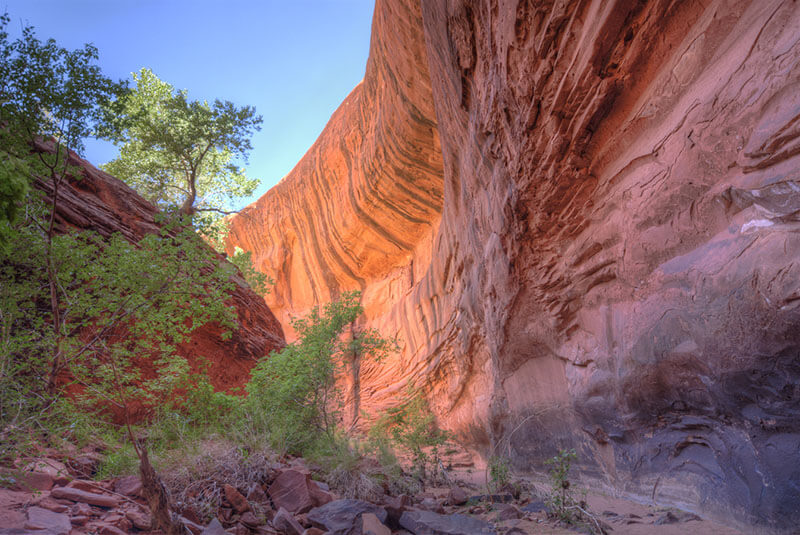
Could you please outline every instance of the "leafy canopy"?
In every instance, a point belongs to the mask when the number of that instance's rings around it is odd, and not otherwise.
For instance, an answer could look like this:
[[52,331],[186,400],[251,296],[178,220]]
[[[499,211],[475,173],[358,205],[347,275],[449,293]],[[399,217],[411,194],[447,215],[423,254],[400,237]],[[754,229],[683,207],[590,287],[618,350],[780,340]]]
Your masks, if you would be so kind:
[[[21,212],[34,175],[49,178],[64,174],[68,165],[66,148],[81,154],[83,149],[83,140],[94,132],[102,119],[104,105],[125,93],[126,85],[103,76],[95,62],[98,58],[98,50],[90,44],[73,51],[62,48],[52,39],[43,42],[37,38],[32,27],[24,27],[20,38],[12,40],[7,30],[10,18],[6,12],[0,16],[0,235],[0,245],[8,241],[13,223]],[[48,141],[52,150],[32,152],[33,144]]]
[[238,107],[229,101],[216,100],[213,104],[189,100],[186,90],[176,91],[173,86],[161,80],[150,69],[144,68],[132,75],[137,86],[128,94],[106,106],[107,123],[99,133],[121,147],[119,157],[104,165],[103,169],[125,181],[151,202],[162,207],[179,206],[182,214],[191,215],[200,212],[225,212],[234,199],[252,194],[259,181],[247,177],[242,169],[236,165],[234,159],[239,156],[245,161],[251,148],[250,136],[259,129],[262,119],[251,106]]

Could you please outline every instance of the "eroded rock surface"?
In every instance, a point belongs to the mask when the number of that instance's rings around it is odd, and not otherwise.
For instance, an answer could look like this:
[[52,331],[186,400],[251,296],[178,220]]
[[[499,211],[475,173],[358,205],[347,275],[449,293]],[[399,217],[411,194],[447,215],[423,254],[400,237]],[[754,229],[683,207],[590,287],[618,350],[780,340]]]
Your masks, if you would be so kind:
[[371,49],[365,79],[344,102],[313,147],[284,180],[234,221],[231,245],[254,251],[256,263],[278,281],[269,302],[282,322],[349,289],[362,289],[367,323],[400,340],[402,353],[380,363],[354,362],[350,380],[353,415],[391,405],[409,381],[424,386],[440,420],[483,452],[501,442],[517,469],[538,470],[559,448],[576,447],[584,474],[605,487],[746,522],[788,528],[800,522],[800,100],[800,9],[790,0],[678,2],[462,0],[438,1],[378,0],[375,11]]

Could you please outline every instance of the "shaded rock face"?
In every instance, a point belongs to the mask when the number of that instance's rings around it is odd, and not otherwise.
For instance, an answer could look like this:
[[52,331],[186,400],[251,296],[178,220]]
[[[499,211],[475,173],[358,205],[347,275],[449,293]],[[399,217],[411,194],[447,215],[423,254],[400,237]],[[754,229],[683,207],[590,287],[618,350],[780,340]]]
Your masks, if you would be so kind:
[[279,282],[269,301],[282,321],[348,289],[362,288],[367,323],[400,340],[402,352],[380,363],[354,362],[349,379],[354,415],[391,405],[409,380],[423,386],[441,422],[484,452],[499,443],[518,469],[537,470],[560,448],[576,447],[584,474],[606,487],[747,522],[786,528],[800,521],[800,106],[800,11],[791,1],[570,2],[378,0],[375,11],[370,57],[364,81],[342,104],[315,145],[284,180],[234,221],[231,245],[254,251],[256,263]]
[[[230,296],[230,303],[236,307],[238,328],[227,341],[222,339],[222,330],[217,324],[208,324],[193,332],[189,339],[178,346],[178,353],[194,366],[200,364],[197,357],[203,357],[209,361],[208,375],[215,389],[228,391],[244,385],[249,379],[249,372],[258,359],[268,354],[271,350],[282,348],[285,344],[282,328],[262,298],[253,292],[242,279],[237,279],[235,288]],[[71,164],[81,167],[83,176],[78,180],[71,178],[63,183],[59,191],[56,221],[60,228],[74,228],[94,231],[106,238],[117,231],[130,241],[137,241],[147,233],[157,232],[159,228],[154,219],[157,210],[123,182],[91,165],[73,154]],[[49,196],[51,186],[40,182],[37,186]]]

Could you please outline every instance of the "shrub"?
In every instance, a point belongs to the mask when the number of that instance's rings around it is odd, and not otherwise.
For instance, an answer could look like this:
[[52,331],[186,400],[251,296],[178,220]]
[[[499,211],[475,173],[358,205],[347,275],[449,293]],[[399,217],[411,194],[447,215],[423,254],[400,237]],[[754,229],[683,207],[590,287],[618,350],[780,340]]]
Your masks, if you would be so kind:
[[[407,391],[406,401],[397,406],[386,410],[376,421],[369,432],[370,437],[378,446],[378,451],[384,446],[387,439],[411,455],[413,468],[419,478],[424,481],[428,472],[427,468],[431,460],[435,467],[439,460],[438,455],[438,449],[447,439],[447,434],[437,428],[435,419],[429,408],[427,401],[421,392],[410,386]],[[427,449],[432,449],[433,459],[428,454]]]
[[575,522],[578,518],[576,506],[578,502],[573,496],[573,489],[568,477],[572,462],[577,460],[577,455],[574,449],[566,450],[561,449],[558,454],[545,462],[547,464],[552,466],[549,472],[551,487],[546,503],[554,515],[564,522],[571,523]]
[[[360,292],[350,292],[342,295],[341,299],[313,309],[307,317],[292,320],[292,325],[298,336],[297,341],[261,360],[251,371],[252,377],[246,388],[248,395],[246,406],[252,422],[269,434],[273,445],[277,450],[300,454],[313,450],[325,449],[324,441],[331,445],[335,443],[342,404],[341,394],[336,384],[336,376],[343,367],[347,358],[380,358],[393,349],[393,342],[383,338],[373,329],[357,334],[354,323],[363,310],[359,302]],[[348,325],[350,329],[349,337],[344,335]]]

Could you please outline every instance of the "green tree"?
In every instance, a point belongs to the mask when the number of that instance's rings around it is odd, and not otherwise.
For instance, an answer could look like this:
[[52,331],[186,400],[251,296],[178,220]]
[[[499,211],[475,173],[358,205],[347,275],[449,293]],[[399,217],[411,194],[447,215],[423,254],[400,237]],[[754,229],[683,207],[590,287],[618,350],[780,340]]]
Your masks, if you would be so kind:
[[[240,197],[252,194],[259,181],[247,177],[243,169],[234,164],[236,156],[245,160],[251,148],[250,136],[259,129],[262,119],[251,106],[238,107],[229,101],[216,100],[213,104],[189,100],[186,90],[175,91],[172,85],[162,81],[149,69],[143,68],[132,76],[137,85],[131,92],[106,107],[108,122],[99,132],[120,147],[119,157],[104,165],[103,169],[128,183],[147,199],[159,206],[179,206],[181,214],[192,215],[202,211],[218,214],[230,213],[230,203]],[[201,222],[201,227],[211,225],[217,218],[211,217]]]
[[[29,223],[35,224],[44,240],[43,263],[46,267],[52,337],[51,368],[48,383],[51,392],[55,386],[55,377],[61,365],[64,328],[61,316],[62,296],[58,286],[59,274],[52,241],[56,233],[56,217],[61,186],[74,168],[70,150],[80,153],[83,148],[83,139],[92,133],[101,121],[103,106],[124,93],[125,85],[103,76],[95,62],[98,58],[97,48],[87,44],[81,49],[70,51],[58,46],[54,40],[39,41],[32,27],[24,27],[20,38],[11,41],[7,29],[10,19],[7,13],[0,17],[0,130],[0,175],[5,183],[0,189],[3,213],[0,217],[0,238],[6,243],[14,233],[14,225],[24,198]],[[36,202],[31,197],[31,184],[36,180],[46,193],[45,202]]]
[[268,432],[275,446],[294,453],[302,453],[319,444],[320,439],[332,444],[336,435],[342,403],[341,394],[336,384],[336,377],[343,367],[347,358],[357,354],[361,357],[381,358],[395,348],[393,341],[385,339],[372,329],[363,332],[356,336],[347,336],[345,332],[363,312],[359,292],[347,292],[338,300],[313,309],[306,318],[293,318],[292,325],[299,339],[262,360],[251,370],[252,378],[246,388],[248,393],[247,404],[251,414],[260,421]]

